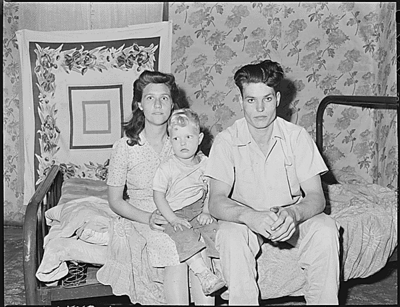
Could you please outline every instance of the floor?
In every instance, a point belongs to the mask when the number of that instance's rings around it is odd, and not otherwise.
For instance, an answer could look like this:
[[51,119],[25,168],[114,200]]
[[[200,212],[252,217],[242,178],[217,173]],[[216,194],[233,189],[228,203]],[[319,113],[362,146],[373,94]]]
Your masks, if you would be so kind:
[[[397,305],[398,301],[397,266],[397,260],[388,264],[382,270],[374,275],[364,279],[351,280],[345,283],[341,286],[340,297],[340,305]],[[4,305],[26,305],[24,289],[22,263],[22,228],[18,227],[10,227],[4,226]],[[289,297],[280,299],[268,300],[262,302],[262,306],[301,305],[306,305],[302,297]],[[115,297],[111,297],[106,300],[103,299],[99,304],[106,305],[117,305],[126,304],[128,301]],[[69,303],[80,305],[94,302],[71,302]]]

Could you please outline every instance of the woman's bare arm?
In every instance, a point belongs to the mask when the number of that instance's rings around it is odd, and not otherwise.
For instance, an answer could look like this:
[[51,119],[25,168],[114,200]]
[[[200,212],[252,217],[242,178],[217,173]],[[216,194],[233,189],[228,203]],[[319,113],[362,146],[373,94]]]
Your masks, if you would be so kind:
[[116,187],[112,186],[108,186],[108,198],[110,207],[113,211],[121,216],[130,220],[149,225],[152,229],[157,230],[163,230],[164,228],[160,225],[168,223],[161,215],[154,212],[149,212],[141,210],[131,205],[123,199],[123,194],[124,186]]

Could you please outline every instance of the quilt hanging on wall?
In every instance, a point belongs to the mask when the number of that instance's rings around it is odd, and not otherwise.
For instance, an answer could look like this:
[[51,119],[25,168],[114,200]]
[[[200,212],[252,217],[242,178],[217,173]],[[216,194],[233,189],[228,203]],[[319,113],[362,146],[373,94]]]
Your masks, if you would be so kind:
[[170,72],[171,60],[172,23],[171,21],[130,26],[125,28],[75,31],[42,32],[26,30],[16,31],[20,53],[22,78],[22,128],[24,147],[24,204],[28,203],[34,192],[37,185],[44,179],[49,168],[54,164],[60,165],[65,176],[104,180],[113,143],[123,135],[121,123],[129,119],[133,92],[133,83],[143,70],[151,70]]

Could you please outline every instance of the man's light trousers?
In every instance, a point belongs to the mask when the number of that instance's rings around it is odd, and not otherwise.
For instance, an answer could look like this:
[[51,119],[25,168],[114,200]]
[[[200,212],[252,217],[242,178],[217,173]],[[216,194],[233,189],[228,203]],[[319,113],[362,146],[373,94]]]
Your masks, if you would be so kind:
[[[297,231],[288,242],[298,250],[299,262],[300,267],[304,270],[306,281],[304,292],[305,299],[307,304],[338,304],[339,274],[339,235],[337,223],[330,217],[322,213],[300,224]],[[221,263],[223,276],[227,283],[229,292],[229,305],[259,305],[259,288],[257,284],[256,256],[260,249],[261,243],[260,236],[251,231],[246,225],[223,221],[219,221],[220,226],[216,238],[216,247],[220,254]]]

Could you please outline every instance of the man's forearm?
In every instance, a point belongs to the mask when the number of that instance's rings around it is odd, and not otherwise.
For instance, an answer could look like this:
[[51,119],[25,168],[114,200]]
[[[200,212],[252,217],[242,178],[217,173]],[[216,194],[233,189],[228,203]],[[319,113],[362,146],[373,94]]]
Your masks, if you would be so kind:
[[247,219],[247,215],[255,211],[250,208],[240,204],[228,198],[222,196],[216,197],[210,197],[209,206],[209,210],[211,215],[218,219],[233,222],[242,224],[246,224]]
[[303,222],[322,212],[325,208],[325,198],[320,195],[321,194],[315,193],[311,193],[304,197],[301,202],[297,204],[289,206],[287,209],[293,210],[295,213],[296,221],[299,223]]

